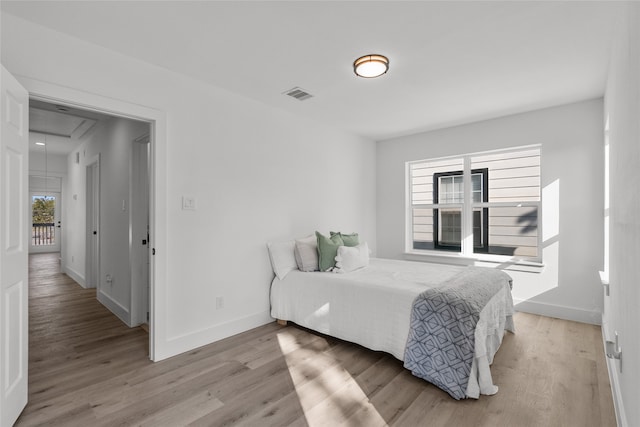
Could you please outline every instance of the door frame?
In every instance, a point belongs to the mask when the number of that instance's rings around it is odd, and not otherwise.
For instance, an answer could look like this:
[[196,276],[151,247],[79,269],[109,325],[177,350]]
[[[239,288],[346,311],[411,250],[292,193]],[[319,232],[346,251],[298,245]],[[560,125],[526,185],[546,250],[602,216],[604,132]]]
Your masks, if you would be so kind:
[[150,283],[149,358],[154,361],[162,360],[172,355],[170,342],[167,338],[167,306],[166,302],[167,288],[167,258],[165,249],[167,236],[167,157],[166,116],[165,112],[131,102],[107,97],[17,75],[17,80],[28,90],[30,99],[39,100],[146,122],[150,124],[149,171],[149,229],[153,255],[150,260],[149,279]]

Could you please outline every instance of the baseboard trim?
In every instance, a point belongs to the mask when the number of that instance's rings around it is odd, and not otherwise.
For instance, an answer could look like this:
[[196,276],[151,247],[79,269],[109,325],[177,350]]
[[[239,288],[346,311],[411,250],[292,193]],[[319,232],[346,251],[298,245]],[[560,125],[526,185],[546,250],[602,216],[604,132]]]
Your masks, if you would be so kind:
[[514,304],[517,311],[519,311],[567,320],[596,325],[600,325],[602,321],[602,313],[598,311],[593,311],[572,307],[558,305],[514,298]]
[[269,311],[264,311],[237,319],[232,320],[190,333],[169,338],[163,344],[156,346],[154,357],[154,361],[159,361],[185,352],[223,339],[249,330],[266,324],[274,321]]
[[[617,360],[606,357],[606,361],[610,382],[616,418],[618,427],[628,427],[628,423],[626,419],[620,386],[619,372],[617,368]],[[602,336],[605,355],[606,353],[606,346],[607,336],[605,320],[603,316],[602,323],[604,325],[602,328]]]
[[76,271],[71,268],[67,266],[66,266],[64,267],[63,268],[63,272],[68,276],[78,283],[78,284],[84,288],[87,288],[85,280],[85,277]]
[[97,296],[98,301],[108,309],[122,321],[128,326],[131,327],[130,320],[130,314],[128,309],[103,292],[98,289]]

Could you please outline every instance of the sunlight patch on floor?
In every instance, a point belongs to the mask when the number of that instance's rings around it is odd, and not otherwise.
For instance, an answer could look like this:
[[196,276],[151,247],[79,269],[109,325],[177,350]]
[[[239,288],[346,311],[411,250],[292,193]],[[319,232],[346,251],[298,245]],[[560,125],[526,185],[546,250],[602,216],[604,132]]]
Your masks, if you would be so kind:
[[[307,422],[311,426],[354,424],[371,426],[387,424],[372,404],[358,383],[341,364],[338,360],[326,354],[319,359],[316,350],[308,350],[310,357],[304,357],[304,351],[297,351],[296,357],[292,357],[291,353],[294,347],[295,337],[285,330],[277,335],[281,350],[287,364],[290,376],[295,388],[297,396]],[[357,419],[349,420],[354,414]]]

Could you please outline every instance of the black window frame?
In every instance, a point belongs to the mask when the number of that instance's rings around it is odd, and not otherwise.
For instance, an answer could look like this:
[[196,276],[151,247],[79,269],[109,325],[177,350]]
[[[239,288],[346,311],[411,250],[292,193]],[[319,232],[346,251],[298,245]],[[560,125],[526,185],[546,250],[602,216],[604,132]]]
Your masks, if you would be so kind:
[[[489,222],[488,207],[482,207],[481,243],[479,246],[474,244],[473,253],[489,253],[489,247],[488,240]],[[439,242],[440,238],[439,233],[439,207],[433,208],[433,244],[435,250],[455,251],[461,252],[461,245],[450,245],[452,244],[442,245]],[[464,171],[450,171],[446,172],[433,173],[433,201],[436,206],[440,206],[439,199],[439,178],[447,176],[463,176]],[[471,176],[480,174],[482,177],[482,202],[487,204],[489,199],[488,194],[488,188],[489,172],[488,168],[483,168],[479,169],[471,169]],[[470,211],[474,212],[473,207]]]

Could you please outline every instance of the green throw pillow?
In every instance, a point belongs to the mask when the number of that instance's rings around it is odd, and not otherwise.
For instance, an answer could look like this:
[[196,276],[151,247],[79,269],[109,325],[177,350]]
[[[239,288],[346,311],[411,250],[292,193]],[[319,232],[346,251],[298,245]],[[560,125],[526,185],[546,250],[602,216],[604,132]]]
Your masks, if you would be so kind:
[[344,243],[344,246],[350,247],[354,247],[359,245],[359,237],[358,233],[346,234],[344,234],[340,232],[330,232],[330,234],[333,238],[334,235],[339,235],[342,239]]
[[319,271],[326,271],[335,266],[335,258],[337,254],[338,247],[345,245],[340,234],[335,234],[330,237],[325,236],[316,231],[319,261]]

